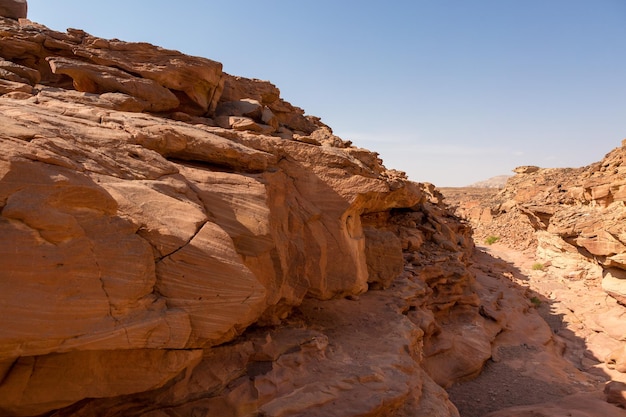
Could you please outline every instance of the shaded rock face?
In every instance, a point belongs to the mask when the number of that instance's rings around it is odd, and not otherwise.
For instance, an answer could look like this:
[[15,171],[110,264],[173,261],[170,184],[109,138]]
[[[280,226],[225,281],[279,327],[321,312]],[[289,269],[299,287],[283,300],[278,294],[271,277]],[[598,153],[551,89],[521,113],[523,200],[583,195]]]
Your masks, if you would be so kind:
[[27,0],[0,0],[0,16],[12,19],[18,19],[27,17]]
[[483,322],[473,276],[466,267],[473,249],[470,229],[446,211],[434,186],[409,182],[403,173],[386,169],[376,154],[350,145],[317,118],[282,100],[278,89],[268,82],[225,75],[218,63],[145,44],[99,39],[76,29],[61,34],[29,21],[0,18],[0,232],[0,318],[0,415],[31,416],[53,413],[58,416],[268,415],[459,415],[442,388],[478,372],[490,355],[490,343],[505,322],[467,333],[465,321]]

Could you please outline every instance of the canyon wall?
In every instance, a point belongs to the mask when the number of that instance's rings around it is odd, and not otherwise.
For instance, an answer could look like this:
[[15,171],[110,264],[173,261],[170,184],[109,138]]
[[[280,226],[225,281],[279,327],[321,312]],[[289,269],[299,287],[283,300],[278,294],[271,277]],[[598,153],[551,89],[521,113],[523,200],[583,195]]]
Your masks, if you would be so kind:
[[524,251],[536,260],[532,267],[545,277],[536,289],[545,292],[547,297],[567,306],[564,316],[572,325],[572,334],[586,342],[587,359],[604,361],[606,366],[605,373],[615,380],[623,380],[613,371],[626,372],[626,351],[624,347],[624,320],[626,300],[626,164],[626,139],[621,146],[611,151],[600,161],[582,168],[540,168],[532,165],[515,168],[516,175],[508,180],[506,187],[499,192],[482,190],[444,190],[448,203],[455,208],[456,213],[467,220],[475,232],[476,239],[486,245],[495,242]]
[[456,207],[459,215],[469,220],[480,239],[496,238],[510,246],[534,252],[539,262],[560,271],[562,275],[577,279],[588,277],[599,277],[606,292],[622,303],[626,302],[626,139],[621,146],[611,151],[600,161],[581,168],[540,168],[532,165],[515,168],[516,175],[508,180],[505,188],[498,192],[467,192],[460,198],[458,193],[449,194],[451,203]]
[[[75,28],[61,33],[25,19],[25,1],[0,1],[0,6],[14,8],[0,19],[0,148],[0,310],[0,416],[298,416],[459,416],[444,389],[478,375],[486,362],[520,346],[537,352],[536,362],[563,379],[583,380],[578,371],[559,359],[563,348],[540,318],[524,292],[515,292],[513,283],[500,279],[501,271],[475,262],[471,227],[450,212],[433,185],[410,182],[404,173],[386,168],[376,154],[335,136],[329,126],[282,99],[278,88],[269,82],[225,74],[220,63],[147,44],[100,39]],[[611,197],[600,198],[602,185],[596,181],[594,209],[616,207],[623,193],[608,186]],[[621,258],[609,255],[601,259],[608,268],[619,268]],[[508,208],[524,205],[507,193]]]
[[74,28],[62,34],[13,14],[0,20],[0,229],[4,237],[0,245],[0,415],[113,416],[373,415],[458,416],[443,387],[478,373],[491,354],[491,343],[507,322],[485,318],[484,305],[497,302],[479,300],[474,275],[467,269],[473,248],[470,229],[445,210],[434,186],[409,182],[403,173],[385,168],[376,154],[336,137],[327,125],[280,98],[280,90],[269,82],[224,74],[220,63],[145,44],[101,39]]

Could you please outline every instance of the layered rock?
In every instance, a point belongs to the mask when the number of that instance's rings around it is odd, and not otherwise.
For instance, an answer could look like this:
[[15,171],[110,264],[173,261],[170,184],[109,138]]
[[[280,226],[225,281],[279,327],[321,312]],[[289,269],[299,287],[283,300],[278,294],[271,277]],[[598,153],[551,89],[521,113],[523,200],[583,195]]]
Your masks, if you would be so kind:
[[[623,346],[624,334],[621,322],[624,314],[623,307],[626,302],[626,169],[626,140],[621,147],[614,149],[601,161],[582,168],[547,169],[531,166],[519,167],[502,192],[471,196],[452,190],[446,193],[460,215],[468,219],[482,240],[493,235],[509,246],[525,249],[535,254],[538,266],[552,276],[558,276],[570,282],[569,287],[576,288],[584,284],[583,292],[589,292],[587,302],[604,305],[606,311],[599,313],[591,306],[572,300],[566,300],[581,318],[581,329],[589,328],[588,332],[604,335],[605,341],[594,350],[602,352],[608,368],[624,372],[626,359]],[[599,286],[616,301],[603,301],[601,296],[592,296],[591,290]],[[611,346],[614,351],[607,351]]]
[[524,321],[544,347],[554,343],[524,297],[508,297],[478,281],[469,267],[474,247],[470,228],[447,210],[433,185],[409,182],[403,173],[385,168],[376,154],[335,136],[329,126],[280,98],[280,90],[268,82],[223,74],[221,64],[146,44],[100,39],[76,29],[62,34],[26,20],[0,19],[0,228],[5,238],[0,246],[0,315],[5,322],[0,333],[0,415],[125,416],[367,415],[458,416],[443,387],[476,375],[502,344],[503,329]]
[[496,326],[470,337],[459,323],[470,317],[481,320],[473,275],[466,269],[473,247],[469,229],[445,211],[433,186],[409,182],[403,173],[386,169],[376,154],[336,137],[328,126],[281,99],[279,90],[272,83],[223,74],[219,63],[144,44],[100,39],[78,30],[59,33],[26,20],[1,19],[0,102],[0,227],[5,238],[0,246],[0,314],[5,320],[0,339],[0,415],[31,416],[58,410],[54,415],[168,415],[171,409],[182,415],[339,415],[354,414],[459,415],[441,387],[478,372],[488,357]]
[[468,218],[476,228],[481,230],[483,236],[490,234],[496,235],[511,246],[525,247],[537,251],[538,260],[550,261],[552,266],[560,268],[567,274],[582,276],[590,274],[606,276],[606,290],[621,301],[623,296],[617,285],[624,276],[622,271],[626,270],[625,204],[626,198],[626,167],[624,163],[626,148],[622,146],[609,153],[602,161],[583,168],[544,169],[537,167],[520,167],[515,170],[517,174],[509,180],[505,189],[491,197],[480,199],[468,205],[467,201],[459,205],[459,213]]

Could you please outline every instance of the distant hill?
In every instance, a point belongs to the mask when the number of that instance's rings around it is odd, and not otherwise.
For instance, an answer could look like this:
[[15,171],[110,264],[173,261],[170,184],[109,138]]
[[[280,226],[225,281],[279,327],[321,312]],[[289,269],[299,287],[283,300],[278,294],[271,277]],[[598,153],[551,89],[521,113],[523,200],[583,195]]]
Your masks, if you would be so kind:
[[512,176],[510,175],[498,175],[500,176],[495,176],[488,179],[471,184],[465,187],[478,188],[503,188],[506,184],[507,180]]

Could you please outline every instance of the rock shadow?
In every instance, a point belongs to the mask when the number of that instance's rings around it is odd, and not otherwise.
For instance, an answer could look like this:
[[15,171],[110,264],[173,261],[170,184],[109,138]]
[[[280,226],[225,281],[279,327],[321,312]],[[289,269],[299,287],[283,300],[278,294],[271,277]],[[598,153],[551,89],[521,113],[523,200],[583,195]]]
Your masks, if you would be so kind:
[[492,357],[486,362],[480,375],[471,380],[455,384],[447,390],[451,400],[457,407],[461,417],[481,417],[493,412],[511,407],[555,402],[567,396],[602,390],[602,385],[611,378],[593,365],[602,363],[601,358],[596,358],[587,346],[587,342],[570,329],[566,318],[554,308],[555,301],[530,287],[530,272],[525,272],[513,261],[499,257],[487,248],[477,247],[473,256],[474,263],[472,267],[475,272],[480,290],[489,292],[502,291],[503,295],[498,295],[504,317],[503,329],[492,343]]

